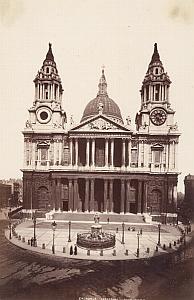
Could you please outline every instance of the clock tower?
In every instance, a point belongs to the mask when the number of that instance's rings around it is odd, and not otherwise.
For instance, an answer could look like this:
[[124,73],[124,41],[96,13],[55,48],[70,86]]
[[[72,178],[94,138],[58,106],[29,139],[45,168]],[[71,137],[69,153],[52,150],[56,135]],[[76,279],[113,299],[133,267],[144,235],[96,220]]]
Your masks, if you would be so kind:
[[169,99],[169,91],[171,82],[167,73],[164,69],[162,62],[161,62],[159,53],[157,48],[157,44],[155,42],[154,47],[154,52],[151,59],[148,69],[142,84],[141,93],[141,108],[139,112],[136,117],[136,121],[137,131],[145,131],[145,130],[149,133],[168,133],[170,128],[175,124],[173,120],[175,111],[171,107]]

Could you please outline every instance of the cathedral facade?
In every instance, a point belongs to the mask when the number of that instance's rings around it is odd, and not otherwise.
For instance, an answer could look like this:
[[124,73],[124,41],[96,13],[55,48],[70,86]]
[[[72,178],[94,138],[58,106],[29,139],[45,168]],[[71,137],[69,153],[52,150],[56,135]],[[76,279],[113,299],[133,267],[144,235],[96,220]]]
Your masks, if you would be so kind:
[[140,109],[136,116],[136,129],[132,130],[130,117],[124,123],[119,106],[108,96],[106,78],[103,70],[98,86],[97,96],[86,105],[80,123],[76,126],[72,124],[67,125],[67,118],[62,106],[62,96],[63,90],[62,85],[52,51],[51,44],[49,44],[49,49],[42,67],[34,80],[35,90],[35,98],[32,106],[29,110],[29,118],[23,131],[24,139],[23,195],[23,206],[27,209],[37,209],[47,211],[53,209],[64,211],[79,212],[142,213],[149,212],[153,214],[159,214],[176,211],[177,197],[177,181],[178,177],[177,160],[177,147],[180,134],[177,125],[174,121],[175,112],[172,108],[169,97],[169,91],[171,82],[163,67],[156,44],[148,69],[142,84],[141,93],[141,104]]

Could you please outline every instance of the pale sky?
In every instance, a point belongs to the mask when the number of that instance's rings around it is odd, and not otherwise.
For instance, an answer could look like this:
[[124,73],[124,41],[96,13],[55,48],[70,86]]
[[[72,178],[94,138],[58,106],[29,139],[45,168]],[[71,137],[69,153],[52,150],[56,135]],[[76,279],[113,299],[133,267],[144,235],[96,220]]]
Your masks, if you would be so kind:
[[134,125],[135,116],[140,108],[140,88],[153,52],[153,44],[157,42],[161,60],[172,81],[170,92],[170,100],[172,107],[176,111],[175,118],[182,133],[179,145],[179,168],[180,172],[178,190],[183,191],[183,177],[189,173],[194,174],[194,133],[194,25],[194,0],[188,0],[134,0],[47,0],[0,0],[0,35],[1,39],[0,54],[0,124],[1,128],[0,137],[0,179],[12,177],[17,178],[22,177],[21,169],[23,164],[23,136],[21,132],[28,117],[28,110],[32,105],[34,98],[34,86],[33,81],[45,58],[48,48],[48,42],[52,43],[53,52],[64,88],[63,107],[66,111],[69,118],[72,113],[77,124],[80,120],[84,109],[89,101],[96,97],[99,78],[101,74],[101,66],[105,65],[105,73],[108,85],[108,95],[119,105],[124,120],[130,114]]

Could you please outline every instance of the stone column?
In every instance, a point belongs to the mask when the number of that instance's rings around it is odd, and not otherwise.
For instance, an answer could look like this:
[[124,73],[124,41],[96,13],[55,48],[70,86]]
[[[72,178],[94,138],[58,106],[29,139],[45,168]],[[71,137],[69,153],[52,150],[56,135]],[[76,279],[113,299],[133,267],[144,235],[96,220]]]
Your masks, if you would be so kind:
[[89,145],[90,140],[88,139],[87,138],[86,145],[86,166],[89,167],[89,149],[90,143]]
[[108,183],[106,179],[104,179],[104,211],[107,212],[108,205],[107,200],[107,194],[108,186],[107,185]]
[[138,167],[141,167],[141,150],[142,144],[141,146],[141,141],[139,141],[138,146]]
[[178,171],[178,144],[179,143],[175,142],[174,147],[175,147],[175,151],[174,156],[175,154],[175,170]]
[[172,156],[173,160],[172,167],[173,171],[175,169],[176,155],[176,145],[174,140],[172,146],[173,146],[172,151]]
[[162,85],[160,85],[159,94],[159,101],[162,101]]
[[32,141],[32,166],[35,167],[35,163],[36,157],[35,158],[36,153],[35,149],[36,145],[34,141]]
[[77,211],[78,209],[78,202],[79,198],[78,189],[78,183],[77,179],[74,179],[74,210]]
[[173,164],[173,145],[170,141],[169,146],[169,170],[172,170]]
[[87,177],[85,180],[85,211],[88,212],[89,210],[89,180]]
[[177,210],[177,188],[176,184],[173,188],[173,195],[174,209]]
[[122,166],[124,169],[125,165],[125,139],[122,139]]
[[144,186],[143,191],[143,212],[147,212],[147,188],[148,184],[145,180],[143,183]]
[[50,165],[50,149],[48,147],[47,154],[47,167],[51,166]]
[[40,101],[42,98],[42,84],[40,84]]
[[167,86],[167,101],[169,104],[169,86]]
[[73,203],[73,191],[72,180],[70,179],[68,180],[69,190],[69,210],[72,211],[74,210]]
[[73,164],[73,142],[71,138],[69,141],[69,149],[70,163],[71,167]]
[[93,167],[95,164],[95,139],[92,139],[92,150],[91,163]]
[[62,140],[59,140],[59,165],[61,165],[62,157]]
[[110,212],[113,212],[114,208],[113,197],[113,181],[111,178],[109,188],[109,199],[110,197],[109,208]]
[[111,167],[114,167],[114,139],[111,139],[111,159],[110,157],[111,161]]
[[125,180],[121,180],[121,203],[120,212],[123,213],[124,213],[125,201]]
[[53,140],[53,163],[55,166],[56,162],[56,140]]
[[75,142],[75,166],[78,166],[78,140],[76,137]]
[[54,97],[53,96],[53,84],[51,84],[51,99],[52,101]]
[[105,139],[105,167],[108,167],[108,139]]
[[56,209],[57,205],[56,204],[56,180],[54,179],[52,179],[52,208],[55,209]]
[[147,97],[146,92],[146,88],[144,86],[143,99],[145,103],[147,99],[145,98]]
[[40,153],[41,149],[39,147],[38,150],[38,159],[37,166],[40,167],[41,163],[41,151]]
[[141,213],[141,207],[142,193],[142,181],[140,180],[138,180],[138,193],[137,208],[137,213]]
[[153,86],[153,101],[155,101],[156,97],[156,89],[154,84]]
[[60,209],[61,205],[60,201],[61,203],[61,186],[60,179],[57,179],[56,194],[56,208],[57,210]]
[[130,180],[127,180],[127,184],[126,189],[127,191],[126,196],[126,213],[129,213],[130,211]]
[[145,143],[144,144],[144,167],[148,168],[149,162],[149,144]]
[[24,168],[27,164],[27,142],[24,138],[24,160],[23,162]]
[[91,182],[90,197],[90,211],[94,211],[94,179],[90,179],[92,180],[89,182]]
[[128,140],[128,165],[130,168],[131,158],[131,140]]

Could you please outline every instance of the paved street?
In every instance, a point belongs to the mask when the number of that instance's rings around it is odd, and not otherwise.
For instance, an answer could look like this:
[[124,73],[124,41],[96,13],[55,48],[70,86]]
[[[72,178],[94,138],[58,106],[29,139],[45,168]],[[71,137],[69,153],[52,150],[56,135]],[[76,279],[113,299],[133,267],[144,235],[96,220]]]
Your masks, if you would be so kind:
[[[159,236],[157,223],[156,225],[146,224],[125,224],[124,237],[123,236],[122,227],[121,223],[102,223],[103,230],[106,232],[115,233],[116,239],[116,247],[115,245],[116,255],[113,256],[113,249],[103,250],[103,256],[100,255],[100,250],[90,251],[90,257],[87,256],[87,250],[78,247],[78,251],[74,258],[85,259],[110,260],[115,260],[120,259],[124,260],[131,259],[137,259],[138,237],[139,239],[140,258],[147,258],[156,255],[176,250],[179,245],[173,246],[174,241],[177,241],[180,237],[180,231],[175,227],[162,225],[160,237],[161,246],[158,252],[155,252]],[[36,232],[37,244],[37,248],[29,246],[26,242],[33,237],[34,231],[33,224],[31,220],[24,222],[16,227],[16,231],[21,238],[25,237],[25,243],[16,239],[11,240],[21,247],[32,250],[48,254],[52,254],[53,236],[52,226],[51,225],[52,221],[49,222],[37,219]],[[75,246],[77,239],[77,233],[90,231],[90,228],[93,223],[73,222],[71,224],[71,229],[70,234],[71,242],[68,242],[69,237],[68,222],[57,221],[57,227],[56,227],[54,240],[55,250],[55,254],[64,257],[73,257],[70,254],[70,248]],[[163,243],[168,247],[166,251],[162,249]],[[142,235],[136,235],[142,228]],[[169,243],[172,243],[172,249],[169,249]],[[45,244],[45,249],[41,249],[43,244]],[[124,240],[124,244],[122,244],[122,237]],[[118,233],[115,232],[118,227]],[[128,249],[128,255],[125,254]],[[150,251],[146,251],[148,247]],[[64,246],[65,248],[65,254],[64,251]]]
[[[0,300],[36,300],[40,298],[43,300],[76,300],[80,297],[93,297],[99,300],[103,297],[111,297],[123,299],[137,298],[148,299],[161,299],[170,300],[174,299],[183,300],[191,300],[193,293],[193,248],[188,249],[187,261],[178,263],[173,269],[166,268],[158,265],[135,264],[129,261],[124,263],[103,261],[90,261],[61,258],[57,258],[53,256],[43,256],[38,253],[29,252],[13,245],[4,237],[4,228],[8,226],[8,221],[0,221]],[[175,273],[177,279],[175,282]]]

